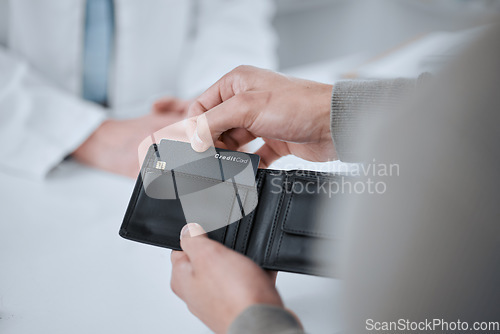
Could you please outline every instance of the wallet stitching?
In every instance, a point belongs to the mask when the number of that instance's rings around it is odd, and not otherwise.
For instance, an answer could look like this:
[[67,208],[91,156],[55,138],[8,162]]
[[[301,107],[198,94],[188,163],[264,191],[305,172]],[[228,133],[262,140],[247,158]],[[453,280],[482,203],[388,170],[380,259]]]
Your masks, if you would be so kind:
[[[230,248],[235,249],[237,236],[239,231],[241,221],[246,217],[244,216],[243,215],[240,219],[235,222],[237,224],[234,230],[233,236]],[[245,200],[249,197],[245,196]],[[243,207],[244,205],[244,200],[243,202]]]
[[243,244],[241,247],[241,251],[245,254],[247,250],[248,244],[248,239],[250,236],[250,229],[252,228],[254,216],[255,216],[255,211],[257,211],[257,208],[254,208],[248,217],[248,225],[243,236]]
[[232,241],[231,242],[231,246],[230,248],[234,249],[236,242],[236,236],[237,236],[240,225],[240,223],[241,219],[234,223],[238,224],[237,225],[234,230],[233,235]]
[[[250,231],[252,226],[253,226],[254,220],[255,214],[256,216],[257,207],[255,206],[254,210],[250,213],[249,218],[249,223],[247,227],[244,235],[243,244],[241,248],[242,253],[245,255],[248,247],[248,239],[250,235]],[[257,189],[257,199],[253,201],[255,202],[260,196],[260,192],[262,189],[262,185],[264,178],[265,173],[263,173],[258,176],[256,187]]]
[[[289,209],[291,205],[294,193],[292,192],[288,201],[284,216],[284,218],[283,222],[286,221],[287,217],[288,217]],[[281,246],[284,234],[284,233],[282,230],[278,244],[277,252],[275,260],[274,259],[273,264],[276,264],[276,260],[278,260]]]
[[[265,262],[269,259],[269,255],[271,251],[272,246],[272,242],[274,239],[274,234],[277,224],[277,220],[279,215],[281,211],[281,208],[284,196],[284,192],[281,192],[278,204],[277,209],[275,212],[270,238],[268,242],[267,248],[266,251],[265,258],[264,262]],[[289,179],[286,175],[285,180]]]
[[[248,244],[249,232],[253,223],[254,217],[257,210],[257,206],[258,202],[260,196],[259,187],[261,188],[262,181],[264,178],[263,176],[259,176],[257,181],[254,187],[255,187],[256,192],[257,196],[255,196],[251,203],[251,207],[253,207],[252,212],[247,216],[251,216],[249,218],[249,224],[247,227],[244,237],[242,248],[242,252],[245,253],[247,249]],[[248,197],[248,193],[246,197],[247,199]]]
[[227,227],[229,224],[230,218],[232,214],[236,198],[236,196],[233,192],[232,194],[231,201],[228,202],[230,202],[228,206],[229,209],[226,211],[228,212],[227,216],[225,220],[225,226]]
[[228,226],[226,226],[225,225],[224,230],[221,243],[225,245],[226,235],[227,237]]
[[320,232],[316,232],[303,230],[295,229],[287,227],[285,228],[284,226],[284,232],[294,232],[303,234],[309,236],[313,236],[327,238],[332,238],[330,235],[324,234]]
[[256,209],[254,209],[248,217],[248,220],[249,222],[246,228],[245,233],[243,239],[243,243],[241,247],[241,252],[244,254],[246,254],[247,248],[248,244],[247,246],[248,239],[250,232],[252,224],[253,226],[253,221],[255,214]]

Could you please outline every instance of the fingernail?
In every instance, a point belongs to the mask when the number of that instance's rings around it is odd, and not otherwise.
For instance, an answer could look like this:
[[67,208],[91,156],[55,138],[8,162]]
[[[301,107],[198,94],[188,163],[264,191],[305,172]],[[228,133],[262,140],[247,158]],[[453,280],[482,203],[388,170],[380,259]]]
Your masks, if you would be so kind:
[[181,231],[180,237],[181,241],[183,237],[194,237],[206,233],[202,226],[196,223],[188,223],[183,227]]
[[181,231],[180,238],[181,239],[184,237],[192,237],[197,236],[201,234],[205,233],[203,228],[199,224],[195,223],[188,223],[183,227]]
[[199,136],[197,128],[196,128],[191,140],[193,147],[201,147],[203,146],[203,142]]
[[206,151],[207,147],[206,146],[201,140],[197,134],[195,134],[194,136],[193,134],[193,138],[191,141],[191,146],[194,151],[198,152],[202,152]]
[[189,228],[189,224],[186,224],[182,229],[180,235],[180,236],[181,241],[183,237],[190,237]]

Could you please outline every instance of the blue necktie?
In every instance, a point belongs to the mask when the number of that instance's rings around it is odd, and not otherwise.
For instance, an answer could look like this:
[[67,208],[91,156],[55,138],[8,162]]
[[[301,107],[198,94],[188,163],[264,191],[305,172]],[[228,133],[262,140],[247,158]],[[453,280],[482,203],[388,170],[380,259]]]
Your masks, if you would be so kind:
[[114,24],[113,0],[87,0],[86,6],[84,48],[83,61],[83,77],[82,94],[83,98],[106,106],[108,100],[108,81],[109,67],[113,42]]

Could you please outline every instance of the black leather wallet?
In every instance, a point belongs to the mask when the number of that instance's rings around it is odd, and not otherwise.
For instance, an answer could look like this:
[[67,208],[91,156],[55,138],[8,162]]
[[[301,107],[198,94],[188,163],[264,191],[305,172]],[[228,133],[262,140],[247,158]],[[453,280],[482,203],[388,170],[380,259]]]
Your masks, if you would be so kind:
[[[332,206],[331,195],[327,190],[330,184],[339,182],[340,175],[312,171],[296,170],[289,171],[266,169],[258,169],[256,176],[256,187],[258,194],[258,203],[254,210],[235,222],[209,232],[208,237],[250,258],[260,266],[265,269],[323,276],[332,276],[332,253],[335,240],[329,217],[325,217],[325,213],[333,210],[324,210],[326,206]],[[171,199],[159,199],[148,196],[143,185],[143,173],[140,172],[119,233],[123,237],[131,240],[181,251],[179,237],[182,227],[187,223],[179,198]],[[157,159],[151,147],[142,168],[154,172]],[[165,172],[166,177],[171,172]]]

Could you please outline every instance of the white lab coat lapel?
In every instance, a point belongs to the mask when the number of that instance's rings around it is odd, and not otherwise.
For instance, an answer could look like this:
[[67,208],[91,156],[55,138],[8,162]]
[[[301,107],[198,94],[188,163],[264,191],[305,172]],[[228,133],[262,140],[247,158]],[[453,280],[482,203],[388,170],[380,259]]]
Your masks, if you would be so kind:
[[81,89],[81,71],[85,6],[85,0],[16,0],[9,2],[10,19],[8,33],[8,42],[10,50],[26,60],[34,68],[60,88],[79,96]]

